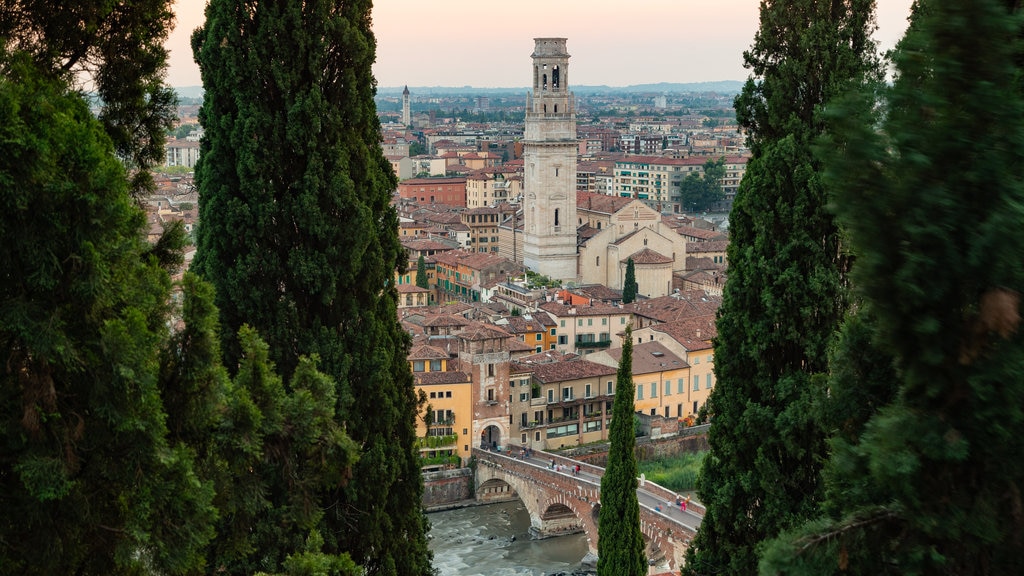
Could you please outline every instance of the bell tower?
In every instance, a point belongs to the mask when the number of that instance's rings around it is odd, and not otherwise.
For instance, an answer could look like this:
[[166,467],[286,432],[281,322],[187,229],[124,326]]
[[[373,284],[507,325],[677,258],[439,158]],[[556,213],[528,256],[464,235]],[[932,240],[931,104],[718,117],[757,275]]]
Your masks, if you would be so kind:
[[568,59],[565,38],[536,38],[532,61],[532,89],[527,99],[524,139],[524,264],[527,268],[556,280],[577,281],[576,158],[577,154],[575,104],[574,95],[569,91],[568,74]]

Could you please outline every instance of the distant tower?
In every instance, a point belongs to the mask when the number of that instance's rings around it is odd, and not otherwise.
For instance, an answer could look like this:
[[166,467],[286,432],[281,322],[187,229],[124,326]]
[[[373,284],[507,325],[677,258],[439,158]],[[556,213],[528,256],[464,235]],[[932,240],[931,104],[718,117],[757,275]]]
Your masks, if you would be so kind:
[[575,281],[577,277],[576,157],[577,152],[575,106],[574,95],[569,91],[568,74],[568,59],[565,38],[536,38],[533,55],[533,89],[527,100],[524,140],[524,263],[529,269],[556,280]]
[[411,125],[410,97],[410,93],[406,84],[402,94],[402,124],[407,127]]

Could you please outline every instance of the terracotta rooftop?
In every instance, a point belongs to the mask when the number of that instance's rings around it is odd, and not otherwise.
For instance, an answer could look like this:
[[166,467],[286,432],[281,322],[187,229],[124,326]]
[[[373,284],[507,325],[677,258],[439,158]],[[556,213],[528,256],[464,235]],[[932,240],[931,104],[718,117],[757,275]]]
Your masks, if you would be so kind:
[[422,344],[421,345],[413,346],[407,356],[407,359],[412,360],[420,360],[445,359],[449,358],[449,354],[443,349],[428,345]]
[[471,381],[469,374],[459,371],[438,371],[436,372],[413,372],[415,385],[459,384],[469,384]]
[[608,214],[613,214],[632,202],[633,198],[614,196],[609,196],[604,194],[581,191],[577,191],[577,210],[597,212]]
[[[659,342],[651,341],[638,344],[634,344],[632,350],[632,375],[647,374],[678,369],[688,367],[687,362],[673,353]],[[620,361],[622,354],[622,347],[605,351],[613,360],[616,364]]]
[[543,310],[556,317],[561,318],[572,316],[595,316],[629,314],[630,310],[604,304],[582,305],[577,305],[571,306],[554,302],[544,302],[539,307]]
[[728,241],[724,240],[712,240],[714,241],[694,242],[687,242],[686,249],[688,254],[697,254],[715,252],[725,252],[727,249]]
[[530,372],[540,383],[549,383],[593,377],[600,377],[613,375],[617,372],[617,368],[578,358],[556,361],[555,362],[530,364],[522,361],[517,362],[520,366],[518,370],[512,370],[517,373]]
[[691,318],[716,314],[722,299],[718,296],[707,295],[704,291],[690,291],[638,301],[624,306],[635,315],[651,319],[661,323],[671,322]]
[[[649,248],[646,247],[630,256],[633,260],[634,264],[643,265],[663,264],[672,263],[673,259],[663,255]],[[623,260],[624,263],[629,258]]]

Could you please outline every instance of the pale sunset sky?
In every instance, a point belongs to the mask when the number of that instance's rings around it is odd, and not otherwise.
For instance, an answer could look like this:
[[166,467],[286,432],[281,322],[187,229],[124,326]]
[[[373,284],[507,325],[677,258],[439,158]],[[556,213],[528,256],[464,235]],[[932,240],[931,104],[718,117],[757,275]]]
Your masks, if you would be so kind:
[[[373,70],[380,87],[419,86],[527,87],[530,82],[530,57],[535,37],[565,37],[571,58],[571,82],[575,85],[599,85],[618,86],[664,82],[676,83],[746,79],[749,73],[743,66],[742,54],[751,44],[758,26],[759,0],[518,0],[510,3],[487,0],[376,0],[372,15],[378,55]],[[180,87],[201,85],[200,73],[191,56],[190,39],[192,31],[203,23],[205,0],[176,0],[177,25],[167,43],[170,53],[169,84]],[[876,0],[878,30],[874,36],[884,50],[892,47],[905,31],[912,0]]]

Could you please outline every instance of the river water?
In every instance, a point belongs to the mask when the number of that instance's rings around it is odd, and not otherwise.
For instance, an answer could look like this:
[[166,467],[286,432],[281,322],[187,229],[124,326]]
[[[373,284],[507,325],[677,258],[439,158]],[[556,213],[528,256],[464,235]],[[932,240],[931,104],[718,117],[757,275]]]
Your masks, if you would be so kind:
[[530,522],[529,515],[521,501],[469,507],[428,514],[431,525],[430,546],[434,554],[433,566],[437,569],[439,576],[544,576],[562,572],[569,573],[580,568],[581,561],[587,552],[586,536],[582,533],[541,540],[531,540],[528,533]]

